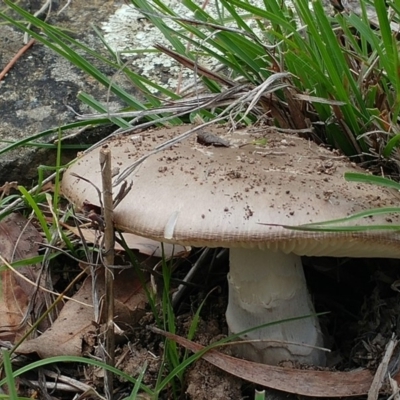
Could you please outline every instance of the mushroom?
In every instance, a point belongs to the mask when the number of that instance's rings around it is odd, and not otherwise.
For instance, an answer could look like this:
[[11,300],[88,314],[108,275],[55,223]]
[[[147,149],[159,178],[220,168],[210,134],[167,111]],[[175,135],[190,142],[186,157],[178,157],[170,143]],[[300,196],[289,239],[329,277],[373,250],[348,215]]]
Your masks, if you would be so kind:
[[[262,363],[275,364],[288,359],[315,365],[324,365],[323,338],[307,287],[300,256],[367,257],[400,257],[399,233],[373,230],[361,232],[313,232],[285,229],[280,225],[298,225],[340,218],[366,209],[394,205],[398,201],[389,190],[362,184],[347,183],[342,176],[345,171],[360,171],[342,157],[299,137],[274,132],[258,134],[246,129],[226,135],[226,127],[213,126],[208,132],[223,140],[224,146],[218,146],[218,139],[213,145],[207,146],[193,137],[149,157],[130,175],[133,185],[131,192],[114,210],[114,221],[117,228],[163,242],[185,245],[230,248],[229,298],[226,316],[229,329],[234,334],[268,323],[279,322],[241,335],[243,339],[256,339],[237,346],[237,353],[247,359]],[[73,175],[77,173],[101,188],[100,168],[98,164],[98,148],[80,157],[64,174],[62,188],[64,195],[79,206],[86,200],[98,205],[97,193],[91,185]],[[121,137],[106,142],[113,156],[113,165],[121,171],[159,144],[188,130],[186,126],[142,132],[140,140]],[[378,215],[359,222],[364,225],[400,223],[396,214],[386,221],[387,216]],[[302,316],[309,317],[280,323],[279,321]],[[266,145],[258,144],[264,136]]]

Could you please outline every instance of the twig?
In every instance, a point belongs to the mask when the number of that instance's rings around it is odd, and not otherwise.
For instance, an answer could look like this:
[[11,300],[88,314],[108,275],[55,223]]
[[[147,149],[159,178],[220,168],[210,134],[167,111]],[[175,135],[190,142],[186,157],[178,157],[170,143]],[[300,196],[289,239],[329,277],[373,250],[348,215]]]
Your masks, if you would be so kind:
[[391,360],[394,350],[398,342],[393,336],[390,340],[386,347],[385,353],[373,379],[371,386],[368,392],[368,400],[378,400],[380,390],[384,382],[387,375],[390,360]]
[[[100,160],[102,179],[104,210],[103,208],[105,226],[104,235],[104,245],[105,253],[104,257],[105,275],[105,294],[106,316],[105,345],[106,355],[106,363],[112,367],[115,363],[115,359],[114,355],[115,349],[114,322],[114,278],[113,273],[109,267],[114,264],[114,238],[113,215],[112,175],[111,160],[111,152],[105,145],[100,152]],[[105,390],[108,399],[112,400],[113,388],[113,373],[107,370],[105,373]]]
[[[47,389],[63,391],[64,392],[73,392],[77,393],[81,391],[80,390],[68,384],[61,383],[55,382],[45,382],[44,384]],[[25,383],[28,384],[28,382],[30,387],[40,387],[40,382],[38,381],[32,380],[22,381],[20,382],[23,384]]]
[[198,270],[204,266],[204,261],[208,254],[210,250],[210,248],[205,248],[202,252],[200,256],[188,273],[184,278],[182,283],[179,285],[177,290],[172,296],[172,304],[173,308],[176,308],[179,303],[179,302],[186,291],[188,286],[186,284],[187,282],[191,282],[191,281]]
[[57,15],[59,15],[70,5],[72,0],[67,0],[67,2],[57,13]]
[[45,375],[52,378],[56,380],[55,385],[56,385],[55,389],[59,390],[63,390],[58,386],[60,381],[61,382],[67,385],[72,389],[74,389],[77,391],[81,391],[87,393],[91,392],[96,395],[99,399],[104,399],[104,397],[100,396],[94,389],[94,388],[89,385],[72,378],[60,374],[53,371],[48,370],[44,370],[44,375]]
[[31,39],[27,44],[23,46],[11,60],[0,73],[0,81],[2,80],[9,71],[23,54],[35,43],[35,39]]
[[400,392],[398,384],[396,380],[394,379],[389,375],[389,381],[392,392],[391,396],[386,400],[393,400],[391,399],[398,400],[400,399]]

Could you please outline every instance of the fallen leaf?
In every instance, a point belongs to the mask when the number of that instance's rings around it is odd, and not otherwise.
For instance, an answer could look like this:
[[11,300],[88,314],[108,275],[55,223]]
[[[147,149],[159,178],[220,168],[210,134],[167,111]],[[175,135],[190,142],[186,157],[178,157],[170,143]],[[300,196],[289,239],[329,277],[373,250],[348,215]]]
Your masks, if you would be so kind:
[[[364,369],[359,369],[346,372],[306,370],[287,368],[260,364],[230,356],[212,349],[202,355],[202,359],[233,375],[256,384],[285,392],[292,393],[299,395],[315,397],[340,397],[361,396],[367,394],[371,386],[374,377],[371,371]],[[162,335],[188,349],[195,353],[205,349],[205,347],[184,338],[156,328],[151,328],[151,330]],[[400,383],[400,376],[395,376],[396,380]]]
[[[78,356],[83,354],[83,350],[90,351],[95,343],[93,339],[96,333],[96,326],[92,298],[92,277],[88,276],[76,294],[64,306],[54,324],[40,336],[34,339],[23,342],[16,351],[21,354],[37,353],[41,359],[60,355]],[[114,292],[115,296],[115,322],[124,329],[135,324],[143,315],[146,299],[146,294],[133,268],[120,271],[115,270]],[[100,299],[104,294],[104,275],[100,273],[96,280],[97,291]]]
[[18,182],[14,181],[10,182],[6,181],[1,187],[0,185],[0,193],[2,193],[2,195],[8,196],[11,192],[13,190],[18,190]]
[[[40,308],[43,300],[41,294],[38,292],[34,300],[32,297],[35,292],[35,285],[29,283],[20,276],[16,274],[4,265],[0,273],[0,339],[14,342],[24,335],[28,327],[29,318],[24,318],[30,302],[35,300],[34,311]],[[6,217],[0,221],[0,254],[4,260],[10,263],[20,260],[31,258],[38,255],[39,244],[42,240],[41,235],[31,223],[25,218],[19,214],[13,213]],[[18,267],[18,272],[34,283],[40,270],[40,265],[28,265],[23,267]]]

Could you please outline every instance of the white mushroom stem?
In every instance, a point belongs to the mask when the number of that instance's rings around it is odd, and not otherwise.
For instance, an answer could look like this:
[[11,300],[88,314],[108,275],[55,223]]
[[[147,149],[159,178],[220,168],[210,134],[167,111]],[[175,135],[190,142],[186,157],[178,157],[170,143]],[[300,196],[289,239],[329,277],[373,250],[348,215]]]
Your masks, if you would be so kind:
[[[315,313],[308,291],[300,257],[293,254],[287,254],[267,250],[230,248],[230,272],[228,277],[229,287],[229,301],[226,316],[229,328],[232,333],[238,333],[253,327],[290,318],[310,315]],[[324,345],[317,317],[313,315],[307,318],[274,324],[245,334],[241,338],[245,340],[258,340],[247,344],[239,344],[235,350],[237,355],[256,362],[268,364],[276,364],[284,360],[291,360],[314,365],[323,365],[325,361],[325,356],[322,350],[314,348]]]

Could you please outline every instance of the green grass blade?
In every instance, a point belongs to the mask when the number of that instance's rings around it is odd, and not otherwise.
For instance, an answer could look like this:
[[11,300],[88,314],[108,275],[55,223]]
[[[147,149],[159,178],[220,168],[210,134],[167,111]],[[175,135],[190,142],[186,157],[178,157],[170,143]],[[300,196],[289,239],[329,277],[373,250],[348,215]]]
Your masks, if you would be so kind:
[[[13,372],[10,358],[10,354],[8,351],[4,350],[3,349],[2,353],[4,372],[5,372],[8,391],[10,399],[17,399],[18,397],[15,380],[13,374]],[[0,387],[2,386],[4,385],[0,385]]]
[[393,113],[393,121],[397,121],[400,109],[400,86],[399,63],[399,58],[398,41],[392,31],[388,17],[386,6],[384,1],[378,0],[374,0],[374,4],[379,23],[380,31],[386,54],[386,59],[390,66],[386,72],[391,75],[391,81],[393,85],[393,89],[397,94],[396,99],[397,105]]
[[124,400],[136,400],[137,398],[137,396],[141,387],[141,384],[143,380],[147,367],[147,362],[145,362],[141,370],[139,375],[136,379],[136,382],[132,391],[129,397]]
[[264,53],[262,47],[252,42],[246,38],[230,32],[221,32],[216,35],[224,45],[225,49],[225,53],[233,56],[241,62],[242,70],[246,70],[248,75],[250,71],[259,78],[255,83],[259,80],[261,76],[266,75],[265,78],[269,76],[263,68],[265,67],[265,63],[261,57]]
[[363,218],[366,218],[378,215],[393,214],[400,214],[400,207],[382,207],[380,208],[369,209],[358,213],[352,214],[346,217],[337,219],[319,222],[307,224],[303,226],[307,226],[310,227],[315,226],[323,226],[333,224],[347,223],[347,222]]
[[[41,42],[85,72],[89,74],[107,88],[108,88],[123,101],[137,109],[145,109],[145,107],[126,91],[115,84],[94,66],[72,49],[71,44],[76,43],[76,41],[64,34],[61,34],[60,31],[48,24],[33,16],[9,0],[4,0],[6,4],[29,22],[41,29],[46,34],[49,39],[27,28],[24,24],[20,23],[9,17],[5,13],[0,13],[0,16],[20,29],[28,33],[37,40]],[[61,40],[59,36],[68,38],[68,44]]]
[[400,134],[397,134],[388,141],[382,153],[382,154],[385,158],[389,158],[394,150],[395,148],[399,147],[400,141]]
[[101,118],[103,119],[96,119],[89,121],[84,121],[76,122],[57,127],[31,135],[29,137],[13,142],[7,146],[0,150],[0,155],[5,154],[10,151],[14,150],[20,147],[29,146],[34,140],[41,139],[45,139],[52,135],[56,134],[59,130],[64,131],[71,129],[77,128],[81,128],[94,125],[108,123],[108,119]]
[[229,0],[229,3],[235,6],[240,9],[246,10],[250,14],[262,20],[270,21],[274,24],[273,28],[276,32],[280,29],[291,32],[293,31],[293,26],[288,20],[283,12],[285,8],[282,6],[281,2],[277,3],[276,0],[267,0],[265,9],[262,9],[247,2],[239,0]]
[[[56,150],[57,149],[59,145],[57,144],[34,142],[29,141],[27,144],[29,147],[33,147],[47,149],[52,149]],[[60,145],[62,150],[83,150],[89,147],[87,146],[89,145],[79,144],[64,144],[61,140],[61,145]],[[0,143],[5,143],[9,144],[14,145],[18,143],[17,147],[21,146],[19,141],[0,140]]]
[[[41,263],[45,260],[43,255],[39,255],[39,256],[32,257],[27,259],[18,260],[11,263],[9,264],[14,268],[18,269],[17,268]],[[59,255],[63,253],[59,252],[55,252],[48,255],[47,258],[50,259],[56,258]],[[5,270],[9,267],[0,264],[0,272]]]
[[372,175],[361,173],[345,172],[344,176],[347,181],[350,181],[364,183],[381,186],[394,189],[399,191],[400,189],[400,184],[387,178]]
[[[135,385],[137,381],[136,379],[116,368],[99,361],[92,359],[82,357],[74,356],[59,356],[55,357],[52,357],[34,362],[31,363],[11,373],[14,379],[15,378],[35,369],[43,367],[47,365],[58,363],[77,363],[86,365],[90,365],[113,372],[114,374]],[[144,384],[140,384],[140,389],[142,390],[151,396],[153,396],[154,392]],[[7,383],[7,378],[5,378],[0,381],[0,387]]]
[[[231,15],[234,19],[238,27],[242,29],[252,35],[253,35],[253,31],[252,30],[245,21],[243,17],[238,13],[236,8],[228,1],[224,0],[219,1]],[[224,21],[220,21],[221,24]]]
[[147,16],[151,21],[160,31],[166,40],[168,40],[176,51],[182,54],[186,53],[185,52],[185,46],[177,37],[173,35],[173,30],[167,26],[163,20],[159,17],[153,14],[157,11],[150,6],[149,1],[143,0],[135,0],[133,3],[141,10],[148,12]]
[[[309,3],[297,0],[296,4],[302,17],[305,21],[320,54],[327,71],[328,75],[332,81],[338,96],[334,99],[349,103],[349,97],[348,92],[345,87],[346,82],[356,89],[355,94],[359,92],[347,66],[346,60],[344,58],[343,52],[338,43],[322,5],[319,0],[313,1],[313,9],[315,14],[314,18],[309,8]],[[347,114],[347,120],[353,132],[358,132],[358,125],[352,108],[344,105],[343,112]]]
[[45,218],[37,203],[30,193],[22,186],[18,186],[18,188],[21,193],[29,205],[33,210],[36,216],[45,235],[48,242],[51,243],[51,233],[47,225],[47,223]]
[[[78,99],[92,108],[96,111],[100,113],[107,113],[109,110],[104,106],[97,100],[92,96],[86,93],[82,92],[78,94]],[[132,126],[122,118],[118,117],[110,117],[109,120],[119,127],[123,129],[127,129],[132,128]]]
[[[355,232],[378,231],[400,231],[400,225],[367,225],[345,226],[326,226],[325,222],[320,224],[306,225],[298,226],[282,225],[283,228],[293,230],[315,232]],[[333,223],[336,221],[329,221]]]

